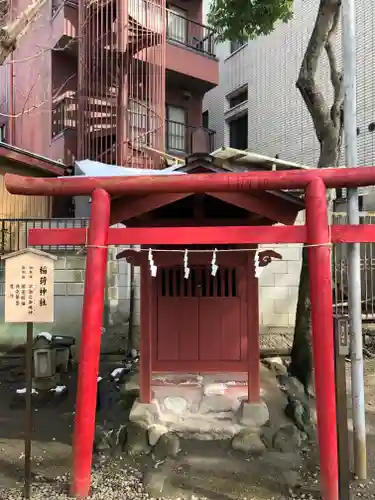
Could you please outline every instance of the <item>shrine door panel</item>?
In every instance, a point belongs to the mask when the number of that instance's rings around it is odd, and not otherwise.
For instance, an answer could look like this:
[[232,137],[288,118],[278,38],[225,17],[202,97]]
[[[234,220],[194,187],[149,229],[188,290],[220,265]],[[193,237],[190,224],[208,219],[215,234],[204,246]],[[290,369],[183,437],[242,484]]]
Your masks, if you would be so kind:
[[183,279],[183,271],[179,268],[161,268],[158,273],[158,293],[157,298],[158,302],[157,315],[157,361],[195,361],[199,358],[198,347],[198,298],[192,295],[191,290],[191,281]]
[[241,304],[239,280],[240,270],[237,268],[224,268],[220,267],[215,276],[211,276],[210,268],[201,270],[200,280],[201,286],[201,296],[199,302],[199,359],[202,361],[241,361]]
[[157,360],[161,362],[175,361],[186,362],[191,361],[200,362],[241,361],[241,300],[239,290],[239,269],[219,269],[215,277],[211,275],[209,266],[191,268],[188,280],[184,279],[182,267],[160,269],[158,273],[158,289],[157,298],[158,302],[157,339]]

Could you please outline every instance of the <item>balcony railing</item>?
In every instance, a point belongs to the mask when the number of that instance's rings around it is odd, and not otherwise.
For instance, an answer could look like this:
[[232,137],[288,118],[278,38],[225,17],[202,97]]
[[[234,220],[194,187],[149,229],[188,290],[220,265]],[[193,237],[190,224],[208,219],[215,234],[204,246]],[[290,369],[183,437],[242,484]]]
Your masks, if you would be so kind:
[[[168,120],[166,122],[166,150],[168,151],[186,154],[192,154],[193,133],[198,130],[198,127],[191,126],[181,123]],[[214,150],[214,143],[215,131],[208,129],[203,129],[207,133],[209,144],[208,144],[210,152]]]
[[214,47],[214,36],[213,32],[209,27],[191,20],[167,9],[167,40],[180,44],[210,56],[215,56]]
[[[166,120],[165,129],[166,136],[165,145],[167,151],[185,154],[192,154],[193,134],[199,128],[182,123]],[[53,105],[52,110],[52,136],[53,138],[66,130],[76,128],[76,121],[77,105],[74,97],[65,97]],[[208,145],[211,152],[214,148],[214,141],[215,131],[208,129],[202,129],[206,132],[208,139]],[[98,122],[102,119],[98,117]]]

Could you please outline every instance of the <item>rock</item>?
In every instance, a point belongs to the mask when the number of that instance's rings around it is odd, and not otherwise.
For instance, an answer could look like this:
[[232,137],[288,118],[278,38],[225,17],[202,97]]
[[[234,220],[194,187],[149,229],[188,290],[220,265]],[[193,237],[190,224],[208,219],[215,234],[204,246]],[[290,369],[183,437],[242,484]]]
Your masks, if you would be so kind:
[[232,445],[233,449],[241,451],[247,453],[261,453],[265,450],[265,446],[258,433],[253,431],[254,430],[243,429],[234,437],[232,441]]
[[273,444],[273,439],[275,432],[275,431],[272,427],[268,426],[263,426],[265,427],[262,427],[260,436],[262,440],[266,447],[267,448],[272,448]]
[[177,456],[180,451],[180,441],[177,435],[171,432],[168,432],[161,435],[156,444],[153,451],[154,456],[156,460],[164,460],[168,457],[173,457]]
[[97,453],[102,453],[110,449],[111,447],[111,436],[114,430],[110,430],[106,429],[103,425],[96,425],[95,431],[94,444],[94,452]]
[[275,374],[280,375],[286,375],[287,373],[287,369],[283,361],[280,357],[274,357],[272,358],[266,358],[263,360],[263,364],[269,369],[273,371]]
[[128,453],[133,456],[137,456],[147,454],[150,452],[151,448],[148,441],[148,435],[147,430],[134,422],[130,422],[127,428],[127,438],[124,450]]
[[297,427],[292,424],[288,424],[280,428],[275,434],[273,438],[273,448],[278,451],[283,452],[299,452],[304,444],[305,440],[302,434]]
[[243,399],[239,411],[239,418],[240,424],[248,427],[257,428],[261,427],[266,424],[269,420],[269,413],[267,405],[263,402],[257,403],[249,403]]
[[294,453],[284,453],[277,451],[269,451],[263,455],[261,459],[261,463],[266,467],[272,468],[279,472],[279,471],[292,470],[297,469],[302,465],[302,460],[300,454]]
[[189,405],[188,401],[183,397],[177,396],[169,396],[164,399],[163,403],[166,410],[170,411],[176,414],[181,414],[186,411]]
[[158,407],[155,402],[147,403],[140,403],[138,399],[136,399],[130,412],[129,420],[136,423],[140,426],[146,429],[153,425],[159,421],[159,414]]
[[155,424],[148,429],[148,438],[150,446],[155,446],[159,439],[162,435],[168,432],[168,428],[165,426],[161,424]]
[[199,413],[211,413],[230,412],[234,409],[237,410],[239,403],[237,403],[237,408],[236,407],[236,401],[226,396],[222,395],[210,395],[206,396],[203,396],[199,406]]
[[287,405],[285,409],[285,415],[292,420],[299,429],[304,432],[308,432],[310,427],[310,410],[308,404],[304,402],[293,396],[288,395],[288,401]]
[[225,394],[227,388],[225,384],[221,383],[211,383],[213,384],[208,384],[204,386],[204,395],[206,396],[221,395]]
[[302,383],[296,378],[290,376],[286,374],[282,374],[277,377],[281,390],[287,394],[287,395],[291,396],[296,399],[306,402],[307,398],[305,389]]

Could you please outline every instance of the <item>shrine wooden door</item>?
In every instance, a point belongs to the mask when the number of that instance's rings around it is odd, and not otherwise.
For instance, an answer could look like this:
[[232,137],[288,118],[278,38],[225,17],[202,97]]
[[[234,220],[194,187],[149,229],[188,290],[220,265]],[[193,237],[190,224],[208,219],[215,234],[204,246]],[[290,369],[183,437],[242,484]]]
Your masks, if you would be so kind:
[[162,371],[233,371],[242,370],[246,354],[246,330],[245,326],[243,269],[238,267],[226,268],[219,267],[216,276],[211,276],[210,265],[191,267],[189,279],[184,279],[182,266],[159,269],[157,281],[157,336],[153,364],[155,370]]

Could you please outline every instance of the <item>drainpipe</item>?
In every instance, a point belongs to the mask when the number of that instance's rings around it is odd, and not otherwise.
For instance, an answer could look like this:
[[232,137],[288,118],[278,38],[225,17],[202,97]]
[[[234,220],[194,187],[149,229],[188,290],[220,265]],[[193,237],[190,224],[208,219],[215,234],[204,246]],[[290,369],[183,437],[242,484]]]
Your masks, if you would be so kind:
[[[8,143],[14,145],[14,103],[14,52],[12,51],[10,56],[9,73],[9,111],[8,132]],[[13,21],[13,0],[10,0],[10,20]]]
[[[134,265],[130,262],[130,287],[129,308],[128,331],[128,342],[127,349],[129,353],[134,346],[134,320],[135,298],[135,278]],[[135,247],[132,245],[130,245],[130,249],[133,249]]]

